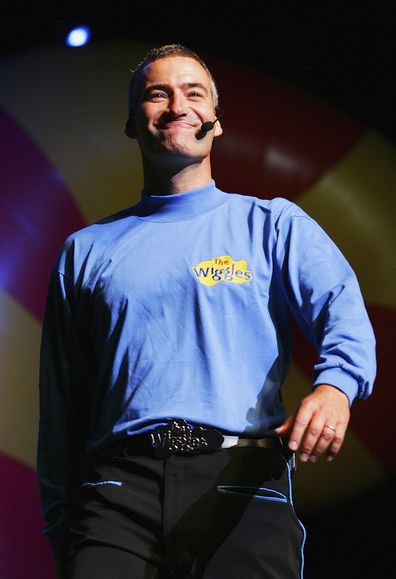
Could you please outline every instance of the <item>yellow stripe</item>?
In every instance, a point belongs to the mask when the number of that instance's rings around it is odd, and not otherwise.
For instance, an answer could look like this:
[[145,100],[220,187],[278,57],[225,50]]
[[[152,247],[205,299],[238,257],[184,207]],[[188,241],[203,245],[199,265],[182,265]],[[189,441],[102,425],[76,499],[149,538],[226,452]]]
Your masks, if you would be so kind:
[[1,377],[0,400],[0,450],[16,458],[31,467],[35,468],[38,426],[38,361],[41,330],[40,325],[33,316],[4,291],[0,290],[0,355]]
[[[298,461],[296,475],[294,480],[295,498],[296,506],[306,513],[315,512],[343,501],[360,495],[374,486],[386,480],[387,476],[381,465],[364,446],[356,434],[349,428],[342,448],[339,454],[332,463],[328,463],[322,458],[316,463],[302,463]],[[302,400],[310,391],[310,385],[305,376],[296,366],[292,366],[282,391],[288,415],[292,413]]]
[[396,306],[396,262],[394,258],[396,243],[395,217],[396,213],[396,149],[391,143],[373,131],[369,131],[348,155],[339,162],[334,169],[297,199],[297,203],[320,223],[341,249],[356,272],[366,301],[372,305]]
[[3,59],[1,64],[2,86],[0,105],[22,125],[61,173],[86,219],[89,223],[133,204],[139,199],[143,181],[139,149],[135,140],[131,140],[124,135],[124,127],[128,111],[127,96],[130,72],[151,46],[139,43],[120,42],[88,46],[80,49],[72,49],[65,47],[40,48]]

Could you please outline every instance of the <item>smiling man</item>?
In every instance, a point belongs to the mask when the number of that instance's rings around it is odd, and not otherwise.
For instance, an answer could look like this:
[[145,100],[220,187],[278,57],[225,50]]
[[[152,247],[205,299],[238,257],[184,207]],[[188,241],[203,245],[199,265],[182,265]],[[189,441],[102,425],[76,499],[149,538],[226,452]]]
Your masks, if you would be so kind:
[[[215,83],[203,60],[182,45],[169,45],[150,51],[131,77],[126,135],[138,141],[143,161],[144,187],[138,204],[71,235],[65,242],[51,276],[42,341],[40,381],[41,406],[38,469],[46,527],[60,577],[75,579],[166,578],[238,579],[242,578],[293,579],[302,578],[305,532],[294,511],[291,484],[297,450],[302,461],[315,461],[323,454],[331,462],[342,446],[353,401],[370,395],[375,373],[374,337],[355,275],[338,249],[316,222],[294,204],[284,199],[268,200],[221,191],[212,179],[210,157],[213,141],[224,132],[217,117],[218,97]],[[287,373],[291,352],[290,315],[319,352],[313,372],[313,387],[291,417],[286,418],[280,390]]]
[[132,137],[136,135],[142,154],[145,190],[160,193],[177,193],[209,184],[211,180],[210,152],[214,138],[223,134],[220,122],[216,121],[213,130],[207,133],[201,129],[203,123],[214,120],[217,100],[217,93],[214,82],[209,76],[206,67],[194,58],[174,55],[148,63],[131,87],[130,102],[130,116],[127,126],[127,134]]

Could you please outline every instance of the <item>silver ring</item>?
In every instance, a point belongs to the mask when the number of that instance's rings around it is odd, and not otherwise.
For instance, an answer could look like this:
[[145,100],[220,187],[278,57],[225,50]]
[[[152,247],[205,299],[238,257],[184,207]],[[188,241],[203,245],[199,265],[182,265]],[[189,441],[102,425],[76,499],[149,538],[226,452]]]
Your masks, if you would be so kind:
[[324,426],[324,428],[328,428],[332,430],[334,433],[336,430],[336,428],[334,426],[330,425],[328,425],[328,424]]

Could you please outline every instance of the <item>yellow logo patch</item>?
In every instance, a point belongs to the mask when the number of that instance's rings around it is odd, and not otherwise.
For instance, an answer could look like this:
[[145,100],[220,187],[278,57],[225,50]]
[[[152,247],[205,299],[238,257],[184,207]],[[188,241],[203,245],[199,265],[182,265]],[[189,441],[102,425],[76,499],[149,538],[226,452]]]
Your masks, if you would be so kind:
[[225,255],[226,256],[215,257],[211,260],[200,262],[191,269],[200,283],[209,286],[213,286],[220,282],[225,282],[239,284],[249,283],[253,277],[252,273],[248,269],[246,260],[240,260],[234,261],[231,256]]

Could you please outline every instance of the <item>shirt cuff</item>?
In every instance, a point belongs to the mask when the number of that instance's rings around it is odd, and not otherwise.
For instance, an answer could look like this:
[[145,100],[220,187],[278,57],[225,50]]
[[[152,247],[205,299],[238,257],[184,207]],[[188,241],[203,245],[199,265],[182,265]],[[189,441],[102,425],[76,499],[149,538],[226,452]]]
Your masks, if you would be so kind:
[[350,406],[352,406],[353,401],[358,397],[359,389],[356,379],[340,368],[333,368],[321,371],[315,379],[313,385],[314,388],[322,384],[327,384],[332,386],[343,392],[348,397]]

